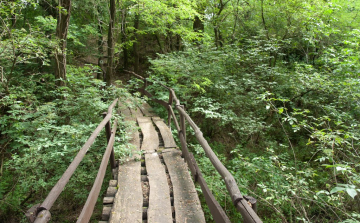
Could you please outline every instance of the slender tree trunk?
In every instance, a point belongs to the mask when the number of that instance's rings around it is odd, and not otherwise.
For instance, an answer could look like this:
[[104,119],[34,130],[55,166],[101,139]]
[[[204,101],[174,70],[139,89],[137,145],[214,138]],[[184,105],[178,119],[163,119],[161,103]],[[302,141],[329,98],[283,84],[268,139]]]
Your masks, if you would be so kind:
[[175,47],[178,52],[179,51],[181,50],[181,36],[179,34],[176,34],[175,38],[176,36],[176,40]]
[[115,11],[115,0],[110,0],[110,19],[109,23],[108,40],[108,63],[106,75],[106,82],[109,87],[114,79],[114,68],[113,70],[114,62],[114,31]]
[[[103,55],[104,57],[103,53],[104,55],[103,44],[103,31],[102,22],[99,16],[98,21],[98,36],[99,34],[98,39],[98,52],[101,58]],[[101,14],[100,7],[97,10],[99,15]]]
[[204,33],[204,24],[202,20],[197,16],[196,15],[193,23],[193,30],[196,32]]
[[215,44],[218,47],[222,47],[223,45],[223,39],[221,31],[219,27],[221,22],[220,16],[226,5],[229,1],[223,2],[223,0],[219,0],[219,2],[216,7],[218,8],[218,12],[215,14],[217,15],[215,21],[214,26]]
[[[179,34],[175,34],[175,45],[174,43],[175,50],[180,51],[181,47],[181,36]],[[180,21],[180,17],[178,17],[176,18],[176,22],[179,26],[181,22]]]
[[134,71],[135,73],[139,73],[139,57],[138,40],[138,36],[137,32],[139,28],[139,14],[137,14],[135,15],[134,26],[135,30],[134,31],[134,38],[135,40],[133,45],[134,61]]
[[98,51],[99,55],[103,56],[103,39],[102,28],[100,24],[98,26],[99,37],[98,38]]
[[[129,55],[127,45],[125,44],[127,40],[126,25],[126,15],[127,13],[126,8],[124,8],[122,9],[121,22],[121,40],[123,47],[123,59],[122,57],[123,63],[123,68],[126,70],[130,69],[129,68]],[[121,53],[119,56],[120,62],[121,60]]]
[[217,47],[223,47],[223,40],[221,32],[219,28],[217,27],[215,27],[214,30],[215,39],[215,43]]
[[55,60],[56,64],[55,75],[56,79],[59,79],[56,82],[57,86],[65,86],[66,74],[66,46],[67,36],[70,18],[71,8],[71,0],[59,0],[59,7],[61,10],[58,15],[57,25],[56,32],[56,36],[59,42],[59,46],[56,50],[55,55]]
[[[123,68],[126,70],[130,69],[129,68],[129,54],[128,49],[126,45],[124,45],[123,50]],[[125,43],[126,41],[126,36],[123,35],[122,38],[122,42]]]
[[[175,51],[173,41],[173,36],[171,31],[167,31],[167,35],[168,45],[169,52]],[[170,30],[170,25],[169,28]]]
[[261,13],[262,21],[264,28],[266,32],[266,36],[269,41],[269,35],[267,26],[265,21],[264,12],[264,8],[263,6],[264,0],[261,0]]
[[[198,47],[200,45],[202,41],[202,37],[204,36],[204,23],[200,18],[199,16],[195,16],[193,23],[193,31],[198,33],[198,39],[193,41]],[[204,13],[204,9],[197,10],[201,12],[198,12],[203,15]]]
[[165,52],[161,44],[160,38],[158,34],[154,33],[156,34],[154,34],[158,44],[160,48],[162,54],[163,53],[164,55]]

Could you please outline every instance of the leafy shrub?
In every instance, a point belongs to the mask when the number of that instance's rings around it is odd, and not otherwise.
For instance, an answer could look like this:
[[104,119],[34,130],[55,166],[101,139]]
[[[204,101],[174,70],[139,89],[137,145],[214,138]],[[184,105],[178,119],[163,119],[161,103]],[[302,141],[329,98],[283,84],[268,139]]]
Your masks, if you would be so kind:
[[[283,41],[259,36],[249,37],[241,43],[217,49],[204,46],[200,48],[190,48],[182,52],[163,55],[152,61],[152,79],[163,82],[172,87],[202,130],[219,156],[238,181],[241,191],[257,198],[259,202],[259,216],[265,216],[266,221],[292,221],[315,222],[354,221],[359,220],[359,194],[360,190],[359,171],[359,125],[358,102],[360,88],[356,71],[360,68],[356,62],[359,57],[357,50],[358,31],[354,30],[351,34],[338,35],[334,45],[326,50],[314,63],[298,60],[290,62],[286,56],[281,57],[281,52],[290,48],[295,43],[290,40]],[[222,205],[227,208],[232,221],[237,221],[241,218],[231,207],[230,198],[225,196],[225,187],[197,146],[193,146],[203,172],[215,195]],[[273,58],[274,52],[280,55],[275,64]]]
[[[41,74],[33,75],[31,79],[24,77],[17,79],[17,85],[10,85],[7,94],[0,99],[3,113],[0,120],[1,141],[2,171],[0,185],[0,216],[17,216],[17,220],[23,219],[22,210],[26,210],[33,205],[42,201],[64,172],[82,146],[102,119],[102,114],[116,97],[131,98],[130,94],[124,89],[119,89],[112,87],[104,88],[104,83],[91,77],[95,69],[91,67],[76,68],[69,66],[68,70],[67,87],[56,88],[52,83],[54,83],[53,75],[45,75]],[[68,210],[58,212],[60,207],[55,204],[53,212],[54,219],[73,210],[68,207],[78,208],[78,204],[84,203],[90,189],[96,176],[106,144],[106,138],[103,130],[73,176],[57,203],[61,204],[65,198]],[[123,132],[118,137],[122,138]],[[115,147],[119,146],[117,141]]]

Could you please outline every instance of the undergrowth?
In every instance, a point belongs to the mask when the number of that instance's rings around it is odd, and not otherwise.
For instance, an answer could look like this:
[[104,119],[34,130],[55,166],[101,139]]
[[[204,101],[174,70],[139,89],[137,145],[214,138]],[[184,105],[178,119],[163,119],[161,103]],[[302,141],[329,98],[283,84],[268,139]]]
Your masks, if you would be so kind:
[[[6,88],[1,88],[3,95],[0,100],[0,110],[1,114],[0,125],[1,136],[0,141],[1,148],[0,157],[1,161],[0,190],[0,222],[18,221],[26,222],[24,212],[32,206],[43,201],[50,190],[56,183],[76,155],[79,150],[102,120],[102,115],[115,98],[135,100],[124,88],[106,87],[102,81],[93,78],[91,73],[98,72],[97,68],[86,66],[82,68],[69,66],[67,76],[66,87],[58,87],[54,86],[55,81],[52,74],[43,74],[37,73],[27,77],[20,73],[6,83]],[[51,208],[53,222],[60,222],[72,221],[78,217],[74,212],[80,211],[94,182],[106,145],[106,138],[103,130],[93,144],[52,209]],[[115,145],[116,154],[125,156],[123,145],[127,140],[126,132],[121,130],[124,125],[114,109],[114,117],[118,119],[119,123]],[[109,180],[109,173],[104,182]],[[8,218],[13,215],[13,219]]]

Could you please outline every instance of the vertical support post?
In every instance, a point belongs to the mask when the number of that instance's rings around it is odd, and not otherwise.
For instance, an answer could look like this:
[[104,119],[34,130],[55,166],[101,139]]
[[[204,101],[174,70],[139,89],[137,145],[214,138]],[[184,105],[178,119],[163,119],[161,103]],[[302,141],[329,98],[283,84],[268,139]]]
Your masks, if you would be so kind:
[[169,99],[168,104],[169,104],[168,106],[170,107],[167,108],[168,112],[168,126],[170,129],[171,131],[171,117],[172,119],[170,108],[172,106],[173,100],[172,92],[169,90]]
[[3,84],[4,81],[3,72],[3,68],[4,67],[0,66],[1,70],[1,81]]
[[147,88],[148,84],[147,80],[145,78],[144,80],[144,90]]
[[144,85],[143,88],[139,88],[140,93],[141,91],[141,96],[144,96],[145,94],[146,89],[148,85],[148,83],[145,77],[143,80],[144,81]]
[[243,196],[248,203],[254,211],[256,214],[257,212],[257,201],[254,197],[245,195]]
[[41,213],[38,213],[37,217],[34,222],[35,223],[45,223],[49,222],[51,218],[51,214],[50,211],[46,210],[42,210],[42,211],[39,212]]
[[[186,143],[186,131],[185,118],[184,116],[180,114],[180,127],[182,132],[184,136],[185,141]],[[180,107],[185,110],[184,105],[180,105]]]
[[[116,167],[116,163],[114,153],[114,148],[112,148],[111,155],[110,154],[110,159],[111,169],[117,168]],[[107,124],[105,126],[106,134],[107,138],[107,142],[109,142],[111,135],[111,128],[110,124],[111,126],[110,119]],[[103,114],[103,118],[105,118],[107,114],[107,112],[104,112]]]

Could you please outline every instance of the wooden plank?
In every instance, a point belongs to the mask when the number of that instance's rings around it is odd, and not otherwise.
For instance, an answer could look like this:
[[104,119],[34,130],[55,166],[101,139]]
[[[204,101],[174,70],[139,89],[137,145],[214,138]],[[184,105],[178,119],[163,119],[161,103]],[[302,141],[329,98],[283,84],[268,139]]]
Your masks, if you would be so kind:
[[153,125],[150,117],[138,117],[137,120],[143,134],[143,141],[141,146],[141,150],[152,153],[159,147],[159,141],[158,134],[156,131],[154,126]]
[[117,185],[117,180],[110,180],[109,182],[109,186],[112,187],[116,187]]
[[114,197],[117,191],[117,187],[108,187],[106,193],[106,195],[104,196],[109,197]]
[[114,202],[114,197],[104,197],[103,200],[103,204],[113,204]]
[[165,170],[164,166],[161,162],[157,153],[148,154],[145,154],[145,160],[148,176],[150,189],[148,213],[147,214],[149,223],[173,223],[172,216],[171,203],[170,196],[170,192],[168,184]]
[[152,119],[156,125],[160,132],[164,142],[164,147],[167,148],[172,148],[176,147],[176,144],[174,140],[173,136],[170,129],[168,127],[159,117],[152,117]]
[[140,151],[140,138],[138,130],[138,128],[135,124],[135,122],[134,121],[132,126],[131,126],[129,131],[131,132],[129,143],[132,145],[131,148],[132,153],[132,157],[136,159],[140,159],[141,158]]
[[193,182],[189,173],[185,162],[181,157],[181,151],[173,149],[173,151],[169,152],[163,153],[163,157],[169,172],[169,173],[173,187],[174,196],[174,200],[175,214],[176,222],[205,222],[204,214],[202,210],[198,196]]
[[140,105],[140,108],[142,112],[144,115],[145,116],[149,117],[156,116],[156,115],[152,108],[151,107],[148,103],[143,103],[141,107]]
[[129,143],[133,145],[130,149],[131,149],[132,153],[132,157],[136,159],[140,159],[140,154],[139,156],[140,148],[140,139],[138,129],[138,127],[136,123],[136,115],[139,114],[132,110],[128,107],[127,106],[132,102],[128,100],[127,99],[126,104],[120,104],[119,102],[120,110],[120,111],[124,117],[124,121],[127,123],[127,127],[126,131],[130,134],[130,138]]
[[120,111],[121,113],[124,117],[125,121],[127,121],[131,120],[131,112],[129,108],[125,108]]
[[119,166],[118,183],[118,190],[116,194],[114,202],[112,211],[110,215],[109,223],[119,223],[117,222],[127,223],[142,222],[142,209],[143,201],[140,172],[141,170],[141,162],[133,160]]
[[142,111],[138,108],[137,107],[135,108],[130,108],[131,113],[133,118],[136,119],[138,117],[142,117],[143,115]]
[[129,100],[124,101],[126,102],[122,102],[120,99],[118,102],[118,111],[124,115],[124,116],[128,116],[128,114],[130,111],[128,107],[128,104],[132,102]]
[[111,207],[105,206],[103,208],[101,220],[105,221],[109,220],[109,216],[111,212]]

